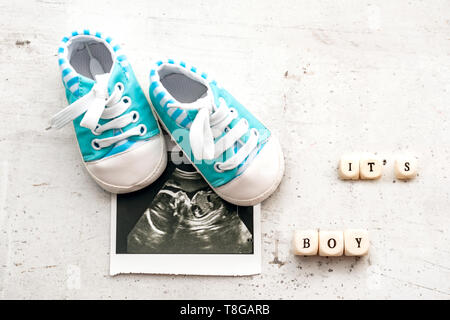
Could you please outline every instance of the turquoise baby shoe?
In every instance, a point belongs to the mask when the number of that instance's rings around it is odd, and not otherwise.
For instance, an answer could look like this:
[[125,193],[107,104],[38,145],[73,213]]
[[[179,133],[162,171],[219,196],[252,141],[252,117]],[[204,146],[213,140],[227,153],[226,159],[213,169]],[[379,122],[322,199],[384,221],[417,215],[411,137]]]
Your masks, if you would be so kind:
[[70,105],[59,112],[51,120],[51,128],[60,128],[72,121],[77,138],[80,151],[87,171],[102,188],[113,193],[124,193],[138,190],[150,184],[160,176],[166,167],[167,157],[164,140],[157,121],[126,57],[118,44],[109,37],[105,37],[102,33],[84,30],[80,32],[75,31],[69,37],[64,37],[58,51],[58,57],[67,98]]
[[278,141],[271,132],[231,95],[214,81],[210,80],[206,74],[185,63],[169,59],[157,62],[155,67],[150,73],[150,82],[149,95],[153,106],[161,122],[173,139],[180,147],[188,158],[218,195],[230,203],[246,206],[255,205],[270,196],[277,188],[282,178],[284,170],[284,162],[282,150]]

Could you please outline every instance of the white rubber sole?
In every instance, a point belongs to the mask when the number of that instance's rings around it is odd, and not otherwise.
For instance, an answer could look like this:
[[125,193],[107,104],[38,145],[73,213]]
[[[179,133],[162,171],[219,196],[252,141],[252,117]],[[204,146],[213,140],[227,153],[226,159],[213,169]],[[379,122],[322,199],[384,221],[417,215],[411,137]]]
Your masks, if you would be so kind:
[[[160,132],[159,137],[163,140],[161,144],[161,155],[157,165],[154,170],[149,175],[139,182],[131,186],[127,187],[113,185],[105,182],[99,179],[90,172],[86,166],[86,164],[83,160],[83,163],[87,171],[94,181],[105,190],[112,193],[119,194],[128,193],[132,192],[137,191],[146,187],[152,183],[161,176],[164,171],[166,167],[167,161],[167,151],[162,132],[160,127]],[[130,152],[135,149],[132,149],[125,152]],[[137,148],[142,147],[138,146]]]
[[251,199],[247,199],[243,200],[231,198],[224,195],[217,191],[217,189],[212,186],[195,164],[191,162],[189,157],[187,156],[185,152],[177,142],[176,140],[172,138],[170,132],[161,119],[158,113],[154,107],[150,98],[150,104],[158,120],[161,125],[171,138],[171,139],[179,148],[194,167],[197,171],[203,178],[206,182],[217,195],[226,201],[236,205],[243,206],[253,206],[263,201],[273,194],[281,182],[284,172],[284,159],[282,151],[279,154],[279,166],[277,172],[277,176],[273,184],[265,191],[260,195],[256,197]]
[[[284,174],[284,158],[280,145],[279,147],[280,149],[278,154],[279,154],[278,162],[279,164],[276,177],[270,187],[266,189],[263,193],[254,198],[242,200],[240,199],[234,199],[221,194],[217,189],[214,189],[217,194],[227,201],[241,206],[252,206],[262,202],[268,198],[273,194],[280,184]],[[240,179],[238,177],[234,179]]]
[[[86,169],[95,182],[101,186],[105,190],[111,193],[120,194],[128,193],[140,190],[146,187],[152,183],[160,177],[166,168],[167,160],[167,152],[165,143],[163,140],[161,151],[161,156],[156,167],[154,171],[152,172],[146,177],[141,181],[131,186],[127,187],[112,185],[105,182],[97,178],[93,175],[90,172],[86,167]],[[165,140],[164,139],[161,135],[161,139]],[[129,150],[133,152],[133,149]],[[83,160],[84,165],[86,165]]]

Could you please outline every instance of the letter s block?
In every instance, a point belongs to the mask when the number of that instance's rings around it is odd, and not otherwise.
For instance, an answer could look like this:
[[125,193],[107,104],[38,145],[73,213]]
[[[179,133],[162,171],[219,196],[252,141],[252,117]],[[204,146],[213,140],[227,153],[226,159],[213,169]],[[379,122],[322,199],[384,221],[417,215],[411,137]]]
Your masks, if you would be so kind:
[[319,256],[342,256],[344,251],[344,238],[343,231],[327,231],[319,230]]
[[318,249],[318,230],[296,230],[294,234],[293,243],[293,250],[295,255],[302,255],[306,256],[317,255]]
[[414,178],[417,174],[417,161],[413,158],[402,157],[395,160],[394,169],[396,178],[398,179],[405,180]]

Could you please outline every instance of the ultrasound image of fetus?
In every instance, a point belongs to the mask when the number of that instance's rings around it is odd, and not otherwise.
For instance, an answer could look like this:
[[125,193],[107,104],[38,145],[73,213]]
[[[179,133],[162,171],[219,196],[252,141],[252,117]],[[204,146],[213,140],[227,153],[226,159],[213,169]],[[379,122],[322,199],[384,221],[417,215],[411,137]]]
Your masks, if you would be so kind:
[[237,207],[226,202],[216,195],[203,179],[199,173],[184,171],[176,168],[172,175],[159,191],[149,206],[129,234],[127,249],[127,253],[168,254],[178,254],[225,253],[229,254],[244,253],[253,253],[252,235],[237,214]]

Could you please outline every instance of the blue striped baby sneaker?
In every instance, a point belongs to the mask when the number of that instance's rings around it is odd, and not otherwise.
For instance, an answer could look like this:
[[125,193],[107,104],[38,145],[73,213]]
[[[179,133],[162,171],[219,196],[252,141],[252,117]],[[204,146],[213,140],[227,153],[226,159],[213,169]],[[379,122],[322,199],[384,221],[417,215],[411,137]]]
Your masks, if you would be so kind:
[[150,82],[149,95],[153,106],[162,124],[190,161],[220,197],[233,204],[247,206],[255,205],[269,197],[278,187],[284,172],[284,158],[279,142],[275,136],[241,104],[230,94],[207,75],[182,61],[167,60],[158,61],[150,73]]
[[167,161],[166,146],[157,121],[126,57],[117,43],[101,33],[85,30],[74,32],[63,39],[58,51],[58,59],[69,106],[57,113],[51,120],[51,128],[60,128],[72,121],[75,130],[81,155],[88,172],[101,187],[112,193],[125,193],[138,190],[148,185],[157,179],[165,169]]

